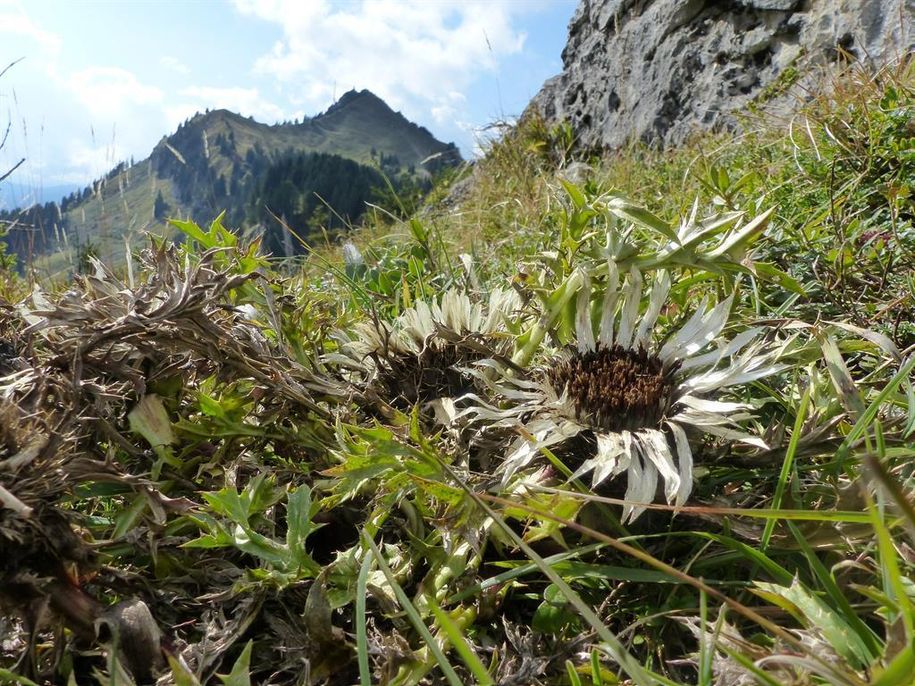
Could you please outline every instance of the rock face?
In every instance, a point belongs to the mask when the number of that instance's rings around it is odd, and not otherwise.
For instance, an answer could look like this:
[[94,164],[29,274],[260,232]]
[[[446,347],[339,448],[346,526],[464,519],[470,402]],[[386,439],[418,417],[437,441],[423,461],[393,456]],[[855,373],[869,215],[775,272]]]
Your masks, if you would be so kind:
[[817,69],[845,59],[842,50],[873,66],[897,59],[915,47],[915,0],[581,0],[570,25],[567,45],[563,52],[564,72],[548,80],[529,106],[553,122],[566,120],[572,124],[581,147],[588,149],[615,149],[634,139],[671,145],[680,143],[695,128],[733,127],[737,120],[733,114],[753,102],[788,100],[786,89],[798,75],[805,84],[810,84]]

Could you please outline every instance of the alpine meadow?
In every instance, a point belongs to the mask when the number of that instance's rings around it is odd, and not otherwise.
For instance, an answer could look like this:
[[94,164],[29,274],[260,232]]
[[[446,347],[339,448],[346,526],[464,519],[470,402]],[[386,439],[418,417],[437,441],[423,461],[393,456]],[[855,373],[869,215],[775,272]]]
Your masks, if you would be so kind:
[[[568,118],[535,106],[489,141],[471,163],[367,91],[350,91],[319,117],[269,126],[220,109],[196,115],[157,145],[148,161],[124,165],[67,202],[2,213],[0,248],[0,684],[447,686],[903,686],[915,683],[915,66],[908,54],[875,64],[832,42],[833,62],[816,65],[817,89],[801,73],[804,55],[747,93],[730,116],[671,140],[633,134],[620,146],[602,145],[586,120],[588,102],[567,97]],[[656,3],[603,2],[649,17]],[[57,240],[64,221],[80,245]],[[145,232],[128,218],[136,210],[151,224]]]

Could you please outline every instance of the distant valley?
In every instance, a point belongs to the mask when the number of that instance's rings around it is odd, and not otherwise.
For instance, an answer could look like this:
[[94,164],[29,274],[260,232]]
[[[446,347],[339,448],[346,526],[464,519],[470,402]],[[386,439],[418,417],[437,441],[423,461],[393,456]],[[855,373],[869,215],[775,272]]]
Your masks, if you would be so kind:
[[171,136],[163,137],[144,161],[121,163],[91,185],[56,202],[44,202],[24,211],[0,209],[0,221],[12,226],[6,241],[23,263],[36,264],[50,274],[74,270],[90,253],[115,264],[125,257],[125,241],[139,242],[139,235],[147,230],[168,234],[167,218],[190,218],[203,225],[225,210],[229,226],[263,232],[265,248],[280,256],[301,252],[301,246],[277,220],[282,218],[301,238],[321,229],[335,230],[359,218],[367,204],[391,185],[406,194],[422,192],[436,173],[462,161],[455,144],[439,142],[428,130],[411,122],[368,90],[347,92],[324,113],[299,121],[267,125],[225,110],[206,111],[184,122]]

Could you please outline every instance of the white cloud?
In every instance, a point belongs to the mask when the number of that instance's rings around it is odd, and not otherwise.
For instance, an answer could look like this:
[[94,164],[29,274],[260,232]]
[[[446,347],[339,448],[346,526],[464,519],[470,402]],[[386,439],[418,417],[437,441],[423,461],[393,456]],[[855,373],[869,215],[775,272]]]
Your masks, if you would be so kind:
[[193,86],[179,90],[179,95],[183,98],[182,102],[164,107],[169,125],[175,126],[199,111],[224,108],[246,116],[252,116],[260,122],[270,123],[302,116],[298,113],[290,114],[275,104],[265,100],[257,88]]
[[94,115],[114,119],[122,118],[129,110],[137,106],[161,104],[164,97],[163,91],[157,87],[144,84],[130,71],[117,67],[98,67],[94,66],[71,74],[68,79],[68,86],[82,104]]
[[255,71],[273,76],[296,89],[299,104],[316,109],[351,87],[371,89],[395,108],[404,109],[407,116],[430,113],[437,119],[448,118],[470,84],[484,72],[495,72],[500,58],[521,51],[526,35],[513,27],[513,13],[525,7],[510,0],[482,2],[451,0],[376,0],[334,5],[322,1],[304,2],[297,0],[233,0],[239,12],[280,25],[284,37],[256,61]]
[[450,91],[443,97],[437,98],[436,102],[431,106],[430,111],[437,124],[442,125],[449,123],[454,124],[457,117],[465,110],[466,97],[458,91]]
[[[24,12],[20,6],[9,3],[0,3],[0,34],[12,34],[22,36],[32,40],[39,44],[43,49],[54,55],[59,54],[62,44],[62,40],[58,35],[41,28],[32,21]],[[5,63],[0,68],[5,67]]]
[[54,179],[55,183],[86,183],[87,179],[99,178],[125,157],[122,148],[114,142],[110,144],[100,145],[95,143],[89,144],[77,139],[73,139],[68,143],[66,153],[66,170],[55,175]]
[[179,74],[186,75],[190,73],[190,68],[178,59],[172,56],[162,56],[159,60],[160,65],[161,65],[167,69]]

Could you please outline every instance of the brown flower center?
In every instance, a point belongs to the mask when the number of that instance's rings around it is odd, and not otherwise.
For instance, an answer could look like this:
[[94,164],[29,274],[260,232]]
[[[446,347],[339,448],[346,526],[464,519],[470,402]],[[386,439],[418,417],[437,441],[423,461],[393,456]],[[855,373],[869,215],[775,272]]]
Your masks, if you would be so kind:
[[559,394],[565,389],[574,407],[576,419],[597,429],[612,431],[631,430],[648,427],[657,428],[670,405],[675,384],[673,378],[678,365],[665,369],[661,360],[643,349],[633,350],[616,345],[609,348],[601,346],[596,350],[582,354],[576,352],[569,359],[558,362],[547,371],[547,379]]
[[406,409],[417,403],[422,403],[442,397],[452,397],[461,395],[473,389],[473,382],[457,367],[466,366],[483,357],[480,353],[464,349],[449,343],[439,346],[429,345],[418,355],[408,353],[391,355],[385,358],[378,358],[380,369],[380,379],[386,388],[391,403],[400,409]]

